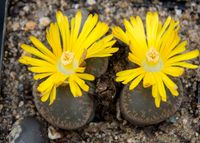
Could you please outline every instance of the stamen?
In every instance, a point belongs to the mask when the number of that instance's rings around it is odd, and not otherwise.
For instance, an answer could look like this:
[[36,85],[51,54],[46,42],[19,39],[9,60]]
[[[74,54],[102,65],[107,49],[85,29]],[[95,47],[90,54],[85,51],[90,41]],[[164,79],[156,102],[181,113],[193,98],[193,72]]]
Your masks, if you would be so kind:
[[69,51],[65,51],[65,53],[64,51],[61,57],[61,62],[64,66],[68,65],[72,63],[74,57],[74,53]]
[[154,64],[158,62],[159,58],[159,53],[153,48],[151,48],[147,51],[146,56],[147,62]]

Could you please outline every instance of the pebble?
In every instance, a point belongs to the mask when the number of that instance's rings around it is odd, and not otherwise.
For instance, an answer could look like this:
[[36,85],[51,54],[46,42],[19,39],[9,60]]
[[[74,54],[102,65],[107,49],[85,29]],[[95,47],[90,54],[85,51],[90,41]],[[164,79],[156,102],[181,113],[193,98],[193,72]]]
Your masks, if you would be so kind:
[[3,105],[1,103],[0,106],[0,113],[3,108]]
[[30,7],[31,6],[27,5],[23,7],[23,9],[25,12],[29,12],[30,11]]
[[24,104],[23,100],[22,102],[21,100],[18,106],[18,107],[22,107]]
[[37,24],[33,21],[28,21],[25,25],[24,29],[25,31],[34,30]]
[[188,122],[188,120],[186,119],[184,119],[182,120],[184,125],[186,125]]
[[27,117],[21,120],[16,121],[16,122],[13,127],[9,135],[8,134],[9,143],[44,143],[46,138],[44,134],[42,123],[41,125],[35,118],[31,117]]
[[41,27],[45,27],[49,25],[50,23],[50,19],[47,17],[41,17],[39,20],[39,24]]
[[127,143],[134,143],[135,142],[134,138],[129,138],[128,140],[127,138]]
[[170,123],[176,123],[177,121],[177,120],[176,116],[173,116],[169,117],[166,121]]
[[198,104],[200,104],[200,83],[198,83],[198,87],[197,92],[198,96],[197,94],[198,101]]
[[17,31],[18,30],[20,26],[18,22],[14,22],[11,27],[13,31]]
[[92,5],[96,4],[96,1],[94,0],[87,0],[87,4]]
[[54,127],[50,126],[48,128],[48,138],[52,140],[58,139],[62,137],[62,134],[55,129]]
[[175,12],[178,17],[181,17],[182,13],[182,10],[180,9],[175,9]]

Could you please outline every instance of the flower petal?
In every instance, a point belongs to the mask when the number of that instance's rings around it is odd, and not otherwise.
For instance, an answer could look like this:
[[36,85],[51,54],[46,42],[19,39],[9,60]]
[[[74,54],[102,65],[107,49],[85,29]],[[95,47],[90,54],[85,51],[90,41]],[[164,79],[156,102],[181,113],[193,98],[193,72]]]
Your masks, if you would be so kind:
[[61,34],[63,46],[63,51],[65,51],[69,50],[68,48],[70,47],[69,42],[70,37],[69,24],[68,17],[65,16],[61,13],[63,12],[58,11],[56,14],[57,23]]
[[55,60],[54,60],[42,53],[38,50],[37,49],[25,44],[23,44],[22,43],[21,48],[27,52],[36,56],[49,62],[53,64],[55,64]]
[[50,94],[50,101],[49,105],[52,105],[56,98],[56,86],[54,85]]
[[157,96],[154,101],[155,101],[155,104],[158,109],[160,107],[160,103],[161,99],[160,96]]
[[46,36],[47,40],[51,47],[55,56],[58,58],[60,58],[60,57],[62,53],[61,43],[59,29],[57,23],[52,23],[51,22],[50,27],[47,31]]
[[197,65],[192,64],[185,62],[175,62],[177,63],[173,63],[169,66],[180,66],[181,67],[194,69],[200,67]]
[[129,90],[133,90],[140,82],[144,76],[144,73],[138,76],[138,77],[133,80],[129,87]]
[[82,79],[92,81],[96,78],[93,76],[94,75],[83,73],[85,74],[75,74]]
[[120,27],[116,26],[114,27],[112,27],[112,33],[114,36],[128,45],[129,44],[129,40],[126,35],[125,33]]
[[171,58],[167,61],[166,62],[167,65],[177,62],[191,59],[196,58],[198,55],[199,57],[199,50],[197,49],[192,51],[191,51],[184,54],[183,54],[176,56],[175,56]]
[[35,74],[34,77],[35,80],[38,80],[46,77],[52,75],[52,73],[50,73],[46,72],[48,73]]
[[160,71],[160,75],[163,81],[166,86],[174,96],[178,96],[178,90],[177,92],[178,87],[177,86],[168,76],[161,72]]
[[143,80],[143,87],[146,88],[151,86],[151,85],[155,84],[155,80],[153,74],[150,72],[146,72],[144,77]]
[[159,74],[154,74],[154,78],[155,77],[158,90],[160,97],[161,95],[161,100],[165,102],[167,101],[167,97],[164,85],[162,80]]
[[184,69],[179,67],[165,67],[163,70],[164,73],[175,77],[178,77],[182,75],[184,71]]
[[39,40],[35,37],[34,36],[30,36],[30,39],[32,43],[33,43],[36,48],[49,57],[55,60],[56,58],[54,54],[44,45],[39,41],[41,40]]

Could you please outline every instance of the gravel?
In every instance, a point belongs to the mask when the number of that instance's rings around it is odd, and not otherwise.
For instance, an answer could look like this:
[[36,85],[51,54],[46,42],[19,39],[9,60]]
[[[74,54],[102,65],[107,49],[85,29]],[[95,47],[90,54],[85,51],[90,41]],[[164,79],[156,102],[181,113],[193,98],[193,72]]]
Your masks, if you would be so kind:
[[[180,19],[181,29],[180,33],[182,38],[188,40],[188,49],[200,49],[200,3],[193,1],[181,2],[183,1],[163,3],[157,0],[151,3],[146,0],[125,0],[121,1],[113,0],[97,0],[88,2],[83,0],[78,1],[76,0],[71,1],[61,0],[11,0],[8,11],[6,36],[5,41],[5,48],[3,62],[2,91],[0,97],[0,142],[4,143],[8,142],[8,136],[12,129],[14,123],[21,118],[28,116],[32,116],[36,118],[44,124],[44,128],[47,134],[50,125],[42,118],[36,109],[33,101],[32,92],[32,86],[34,82],[32,77],[32,73],[28,72],[27,67],[19,63],[18,60],[21,54],[27,54],[20,49],[19,44],[24,43],[29,44],[28,36],[33,35],[44,41],[45,39],[45,29],[48,24],[48,20],[52,20],[55,16],[55,12],[58,10],[66,11],[68,9],[77,8],[85,8],[91,12],[100,14],[100,19],[106,22],[111,26],[116,25],[122,25],[124,18],[128,18],[132,15],[140,15],[144,21],[146,12],[150,10],[154,11],[158,10],[162,21],[169,15],[176,19]],[[69,131],[54,129],[63,136],[55,140],[48,139],[46,142],[51,143],[60,143],[58,142],[71,143],[79,142],[82,143],[99,143],[103,142],[114,143],[137,143],[141,142],[148,143],[154,142],[165,143],[173,142],[174,143],[184,142],[198,143],[200,140],[200,106],[197,88],[200,82],[200,69],[190,70],[186,70],[184,74],[181,78],[184,86],[184,97],[182,106],[170,122],[166,121],[156,125],[145,127],[137,127],[122,119],[116,109],[117,101],[122,85],[114,82],[114,74],[119,71],[127,68],[127,55],[126,46],[120,42],[115,45],[120,47],[119,52],[109,59],[109,67],[106,73],[95,81],[97,87],[96,91],[98,94],[95,98],[97,102],[97,108],[94,120],[84,128],[76,131]],[[199,58],[191,62],[199,65]],[[32,23],[28,29],[26,25]],[[113,95],[115,89],[116,88],[116,95]],[[115,87],[108,87],[111,85]]]

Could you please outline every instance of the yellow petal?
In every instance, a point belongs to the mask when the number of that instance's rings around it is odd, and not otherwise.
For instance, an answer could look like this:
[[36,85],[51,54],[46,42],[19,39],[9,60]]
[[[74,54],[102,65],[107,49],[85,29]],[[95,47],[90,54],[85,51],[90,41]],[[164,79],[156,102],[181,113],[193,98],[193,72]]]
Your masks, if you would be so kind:
[[178,96],[178,92],[177,91],[178,87],[177,86],[168,76],[161,72],[160,71],[160,75],[163,81],[166,86],[174,96]]
[[90,87],[86,84],[84,83],[86,82],[75,75],[74,78],[74,80],[79,86],[81,88],[85,91],[88,92],[89,88]]
[[[42,92],[41,102],[42,100],[42,102],[46,102],[48,99],[50,95],[52,90],[53,84],[51,84],[46,90]],[[39,90],[38,89],[38,91],[39,91]]]
[[46,102],[48,99],[50,95],[50,91],[51,91],[50,89],[49,91],[44,93],[41,98],[42,103],[43,102]]
[[91,32],[94,28],[98,21],[98,15],[96,14],[93,16],[91,13],[86,20],[81,31],[79,36],[77,42],[76,42],[74,47],[75,47],[74,51],[78,50],[76,49],[79,48],[86,39]]
[[45,81],[41,82],[37,88],[37,90],[41,92],[41,93],[45,93],[43,92],[47,91],[50,87],[51,89],[54,84],[53,80],[54,81],[55,78],[56,80],[56,74],[51,75],[53,76],[48,77]]
[[80,11],[79,9],[77,13],[76,14],[76,15],[74,19],[74,22],[71,23],[71,27],[73,27],[71,30],[71,38],[70,41],[71,39],[70,45],[73,52],[74,47],[75,48],[74,46],[76,46],[75,43],[77,39],[79,32],[81,24],[82,16],[81,12]]
[[144,76],[144,74],[142,74],[140,75],[132,81],[132,82],[129,87],[129,90],[133,90],[140,82]]
[[164,85],[162,80],[159,74],[154,74],[155,80],[156,78],[156,82],[158,89],[159,95],[161,96],[161,100],[165,102],[166,102],[167,98],[167,97]]
[[114,36],[128,45],[129,43],[129,41],[125,33],[120,27],[116,26],[112,28],[112,33]]
[[196,58],[199,54],[199,50],[197,49],[192,51],[191,51],[184,54],[183,54],[176,56],[173,57],[169,59],[166,63],[167,64],[169,64],[177,62],[191,59]]
[[75,74],[82,79],[92,81],[96,78],[93,76],[94,75],[83,73],[85,74]]
[[164,61],[167,60],[168,57],[171,52],[172,49],[177,46],[181,39],[179,35],[177,34],[174,39],[170,46],[171,47],[167,47],[163,50],[162,55]]
[[80,72],[80,73],[84,72],[86,68],[84,67],[80,67],[76,69],[75,72]]
[[47,32],[46,36],[47,40],[51,47],[55,56],[58,58],[60,58],[60,57],[62,53],[61,43],[59,29],[57,23],[51,23],[50,26],[49,30],[47,30]]
[[109,35],[105,37],[100,40],[99,40],[90,46],[87,50],[87,54],[85,59],[93,57],[99,57],[110,56],[117,51],[118,51],[118,48],[116,48],[112,47],[116,41],[117,40],[112,40],[113,35],[112,37],[112,35]]
[[52,75],[52,73],[44,73],[40,74],[35,74],[34,77],[35,80],[38,80],[46,77]]
[[28,45],[24,44],[22,44],[21,47],[23,49],[27,52],[32,54],[36,56],[49,62],[53,64],[55,64],[55,60],[54,60],[42,53],[38,50]]
[[144,73],[144,71],[142,67],[138,68],[129,70],[122,71],[118,73],[117,74],[118,77],[116,79],[117,82],[119,82],[123,81],[123,84],[126,84],[132,80],[139,75],[143,73]]
[[160,39],[165,31],[166,31],[167,28],[170,23],[171,19],[170,15],[165,22],[161,29],[158,33],[158,35],[156,39],[156,43],[155,47],[158,51],[160,44],[159,46],[160,42]]
[[63,12],[58,11],[56,14],[57,23],[61,34],[63,46],[63,51],[67,51],[69,47],[69,43],[70,35],[69,26],[68,17],[65,16],[61,13]]
[[155,99],[158,95],[159,97],[158,89],[156,84],[152,85],[152,95]]
[[[151,28],[152,16],[152,12],[148,12],[146,15],[146,29],[147,37],[152,37],[151,36],[152,31],[151,33],[152,30]],[[151,45],[153,45],[149,43],[151,43],[151,40],[148,38],[148,45]]]
[[184,69],[179,67],[165,67],[163,70],[164,73],[175,77],[178,77],[182,75],[184,71]]
[[36,48],[49,57],[55,60],[56,57],[55,56],[49,49],[40,42],[40,40],[39,40],[35,37],[34,36],[30,36],[30,39],[32,43],[33,43]]
[[82,96],[82,93],[78,85],[77,85],[73,79],[73,77],[70,77],[69,80],[69,84],[71,92],[72,93],[74,97],[81,96]]
[[19,63],[20,62],[24,64],[35,66],[42,67],[50,67],[55,69],[55,65],[52,64],[44,60],[33,58],[27,56],[23,56],[19,59]]
[[104,35],[108,32],[109,28],[109,27],[106,23],[100,22],[98,22],[96,26],[92,31],[87,37],[83,43],[82,43],[81,47],[84,49],[90,48],[88,47],[91,46],[94,42],[98,40]]
[[54,85],[50,94],[50,101],[49,105],[52,105],[56,98],[56,86]]
[[143,87],[145,88],[149,87],[154,84],[155,84],[155,80],[151,72],[146,72],[143,80]]
[[174,49],[172,51],[167,58],[169,58],[177,54],[184,52],[186,50],[185,46],[186,48],[187,42],[188,41],[184,41],[181,43]]
[[29,70],[36,73],[44,73],[49,72],[53,73],[57,72],[55,68],[47,67],[29,67],[28,70]]
[[155,104],[158,109],[160,106],[160,102],[161,100],[159,96],[158,95],[155,99]]
[[181,67],[194,69],[200,67],[197,65],[192,64],[185,62],[175,62],[177,63],[173,63],[169,66],[180,66]]
[[141,60],[132,53],[129,53],[129,54],[128,58],[131,62],[136,63],[136,64],[141,66]]

